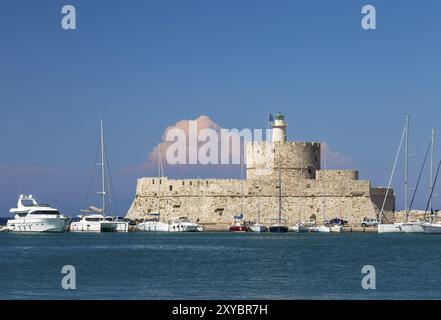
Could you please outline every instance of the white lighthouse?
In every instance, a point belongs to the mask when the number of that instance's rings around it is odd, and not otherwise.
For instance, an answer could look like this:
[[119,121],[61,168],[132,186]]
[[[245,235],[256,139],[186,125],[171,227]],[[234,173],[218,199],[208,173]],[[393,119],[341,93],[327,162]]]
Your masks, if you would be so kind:
[[276,114],[274,118],[274,122],[272,126],[272,141],[275,142],[286,142],[286,127],[289,125],[285,122],[284,118],[285,118],[283,114],[279,112],[279,113]]

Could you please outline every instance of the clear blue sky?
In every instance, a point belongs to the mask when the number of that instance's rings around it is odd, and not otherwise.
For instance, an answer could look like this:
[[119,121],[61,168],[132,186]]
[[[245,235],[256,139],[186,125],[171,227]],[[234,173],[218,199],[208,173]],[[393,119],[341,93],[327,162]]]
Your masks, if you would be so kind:
[[[15,204],[17,192],[31,193],[35,189],[40,197],[58,206],[62,211],[73,215],[83,206],[96,148],[100,116],[105,118],[111,166],[119,208],[124,214],[135,191],[136,176],[122,173],[122,168],[142,164],[166,127],[182,119],[193,119],[204,113],[224,128],[265,128],[267,112],[284,111],[290,125],[288,132],[289,139],[324,141],[335,151],[352,159],[362,178],[371,179],[374,185],[386,185],[406,114],[412,115],[411,149],[415,156],[411,158],[411,185],[415,181],[432,126],[439,126],[441,118],[441,78],[440,1],[244,1],[240,0],[194,1],[4,1],[0,5],[0,216],[8,216],[7,210]],[[377,31],[363,31],[360,25],[362,5],[370,3],[377,8]],[[77,31],[61,30],[61,6],[68,3],[77,9]],[[397,206],[402,207],[402,167],[393,183],[398,195]],[[424,188],[416,201],[419,207],[425,206],[426,192]],[[441,155],[441,144],[437,144],[437,153]]]

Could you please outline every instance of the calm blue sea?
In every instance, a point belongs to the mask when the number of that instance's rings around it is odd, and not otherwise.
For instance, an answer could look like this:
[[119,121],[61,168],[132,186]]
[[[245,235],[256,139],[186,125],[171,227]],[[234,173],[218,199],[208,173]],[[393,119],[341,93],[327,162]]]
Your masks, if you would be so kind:
[[[240,234],[218,233],[166,234],[132,233],[126,234],[22,234],[0,233],[0,299],[268,299],[441,299],[441,236],[419,234],[346,234],[342,235],[324,234]],[[373,265],[376,270],[376,290],[364,290],[361,285],[362,275],[361,270],[364,265]],[[61,284],[63,265],[73,265],[76,269],[76,290],[63,290]]]

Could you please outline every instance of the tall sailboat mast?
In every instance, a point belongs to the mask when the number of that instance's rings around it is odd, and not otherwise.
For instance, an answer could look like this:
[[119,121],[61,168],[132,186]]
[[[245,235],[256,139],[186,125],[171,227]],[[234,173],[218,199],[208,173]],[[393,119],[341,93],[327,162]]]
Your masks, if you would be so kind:
[[105,215],[106,207],[106,201],[105,196],[106,198],[105,181],[105,161],[104,140],[104,134],[103,123],[103,119],[101,119],[100,141],[101,145],[101,177],[102,189],[101,193],[102,199],[102,211],[103,215]]
[[408,213],[408,169],[409,149],[409,122],[410,122],[409,118],[410,118],[408,114],[406,116],[406,126],[405,147],[405,151],[404,176],[404,204],[406,216]]
[[[434,152],[434,146],[435,132],[435,128],[432,128],[431,143],[431,152],[430,167],[429,186],[429,194],[433,193],[432,192],[433,186],[433,170]],[[432,198],[430,198],[430,208],[432,211]]]
[[157,202],[157,211],[159,215],[160,213],[160,193],[161,189],[160,187],[161,183],[162,171],[162,167],[161,148],[161,144],[159,144],[158,149],[158,181]]
[[243,171],[244,159],[243,148],[241,148],[240,168],[240,172],[241,186],[241,215],[243,214],[244,210],[244,198],[243,177]]

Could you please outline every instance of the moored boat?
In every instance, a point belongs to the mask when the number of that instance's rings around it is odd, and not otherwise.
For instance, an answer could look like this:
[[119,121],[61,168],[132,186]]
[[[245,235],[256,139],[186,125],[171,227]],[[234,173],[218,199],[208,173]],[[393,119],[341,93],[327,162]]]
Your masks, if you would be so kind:
[[243,214],[238,215],[240,216],[234,216],[234,222],[230,225],[228,230],[231,232],[245,232],[249,230],[248,226],[243,222]]
[[15,232],[64,232],[67,224],[69,223],[69,218],[60,213],[57,209],[53,208],[46,204],[39,203],[32,195],[27,196],[23,195],[20,195],[18,200],[17,207],[9,210],[15,215],[14,219],[7,220],[7,224],[4,230]]
[[172,220],[169,225],[169,231],[172,232],[199,232],[199,225],[190,221],[187,217],[179,217],[179,218]]
[[137,224],[135,228],[136,228],[137,231],[150,232],[168,232],[171,226],[167,223],[163,222],[160,221],[160,213],[158,212],[154,212],[149,214],[150,217]]
[[278,224],[276,224],[269,226],[269,231],[273,233],[285,233],[289,231],[289,229],[286,225],[280,224],[276,223]]
[[249,226],[250,231],[255,232],[268,232],[268,227],[264,225],[257,223],[255,224],[250,225],[250,228]]
[[331,232],[330,227],[322,225],[321,226],[317,226],[311,227],[308,228],[310,232],[321,233],[329,233]]
[[438,223],[424,223],[422,226],[425,233],[432,234],[441,234],[441,223],[437,222]]
[[303,223],[299,223],[293,226],[294,227],[289,228],[289,231],[300,233],[308,232],[308,227],[306,227]]
[[107,220],[103,214],[88,214],[84,215],[79,215],[80,220],[70,224],[70,232],[117,232],[117,228],[116,224]]
[[378,231],[379,234],[386,233],[397,233],[402,232],[401,227],[402,223],[381,223],[377,225]]
[[412,222],[408,222],[400,224],[400,228],[402,232],[409,233],[424,233],[425,231],[423,227],[423,221],[410,221]]

